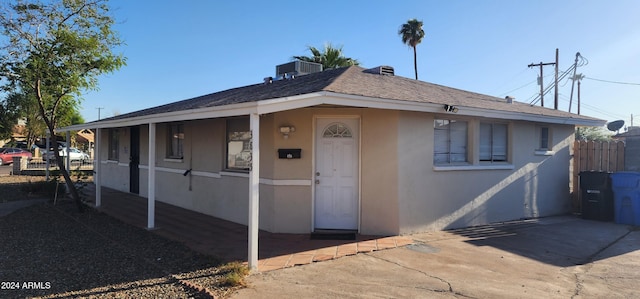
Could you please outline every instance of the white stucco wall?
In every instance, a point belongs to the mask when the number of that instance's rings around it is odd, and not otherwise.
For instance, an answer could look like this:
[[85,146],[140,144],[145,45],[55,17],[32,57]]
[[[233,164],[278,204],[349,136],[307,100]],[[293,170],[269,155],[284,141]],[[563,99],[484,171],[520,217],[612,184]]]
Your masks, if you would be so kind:
[[[467,170],[452,170],[434,169],[433,160],[433,115],[404,112],[400,117],[398,136],[398,145],[400,154],[398,186],[400,202],[400,233],[405,234],[423,231],[447,229],[486,224],[494,222],[560,214],[568,212],[570,207],[569,186],[569,151],[573,136],[573,126],[550,126],[552,133],[553,153],[536,153],[539,141],[536,124],[525,122],[510,122],[510,163],[514,169],[496,169],[484,168],[480,165],[475,165]],[[472,143],[469,150],[473,150]]]
[[128,130],[127,128],[121,128],[118,130],[119,142],[119,149],[120,153],[117,160],[109,160],[108,145],[108,141],[109,135],[108,130],[104,130],[100,141],[102,147],[98,159],[99,163],[101,163],[101,170],[102,174],[101,179],[103,186],[125,192],[129,192],[129,174],[128,170],[129,156],[124,154],[129,145]]
[[[433,169],[433,115],[425,113],[353,108],[321,107],[275,113],[261,116],[261,149],[260,228],[272,232],[307,233],[313,230],[314,118],[325,116],[357,116],[360,121],[360,210],[359,225],[360,233],[374,235],[390,235],[477,225],[500,221],[559,214],[569,210],[569,148],[573,138],[573,126],[551,126],[554,149],[553,155],[537,155],[535,151],[538,140],[536,124],[524,122],[510,122],[510,161],[513,169],[498,169],[449,170]],[[185,122],[184,159],[166,159],[166,124],[157,124],[156,167],[156,200],[246,225],[248,217],[248,174],[225,170],[225,122],[222,118]],[[101,142],[102,181],[104,186],[129,192],[129,129],[121,129],[119,161],[107,161],[108,135],[105,129]],[[148,126],[140,126],[140,196],[147,196],[148,138]],[[302,159],[277,159],[278,148],[298,148],[302,150]],[[280,126],[293,126],[297,129],[285,139],[279,132]],[[471,140],[469,150],[474,151],[475,141]],[[192,169],[191,175],[182,176],[187,169]],[[472,126],[468,134],[475,132]]]

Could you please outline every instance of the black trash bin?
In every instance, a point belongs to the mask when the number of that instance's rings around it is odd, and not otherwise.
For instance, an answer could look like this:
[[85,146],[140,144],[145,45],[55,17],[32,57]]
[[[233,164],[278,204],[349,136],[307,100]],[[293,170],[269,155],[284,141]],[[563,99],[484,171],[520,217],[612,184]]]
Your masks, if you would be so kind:
[[608,172],[587,171],[579,173],[580,181],[580,186],[582,198],[582,218],[584,219],[604,221],[613,221],[614,217],[614,204],[610,173]]

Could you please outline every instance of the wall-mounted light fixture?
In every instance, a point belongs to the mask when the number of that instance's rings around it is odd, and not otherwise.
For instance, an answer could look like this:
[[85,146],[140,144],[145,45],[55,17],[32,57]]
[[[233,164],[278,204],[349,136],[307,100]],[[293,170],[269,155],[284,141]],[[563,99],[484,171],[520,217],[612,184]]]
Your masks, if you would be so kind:
[[291,126],[281,126],[279,129],[280,133],[284,135],[283,136],[284,139],[288,139],[290,133],[295,132],[295,127]]
[[454,106],[446,104],[444,106],[444,110],[447,112],[451,112],[456,113],[458,112],[458,108]]

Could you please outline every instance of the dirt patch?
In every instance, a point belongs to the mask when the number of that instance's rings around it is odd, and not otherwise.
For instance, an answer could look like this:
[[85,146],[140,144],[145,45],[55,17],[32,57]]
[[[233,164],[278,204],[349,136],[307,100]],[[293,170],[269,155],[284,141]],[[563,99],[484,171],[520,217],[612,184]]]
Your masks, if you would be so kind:
[[[81,213],[70,200],[61,200],[55,205],[50,202],[25,208],[0,218],[0,253],[0,280],[3,284],[0,290],[0,298],[22,298],[26,297],[59,298],[83,297],[102,298],[201,298],[224,297],[239,287],[229,284],[229,275],[236,273],[243,265],[222,265],[217,258],[195,252],[181,243],[166,239],[143,229],[126,224],[108,215],[90,208]],[[34,195],[24,191],[25,185],[43,182],[43,177],[0,177],[0,194],[13,194],[2,200],[21,200]]]
[[44,176],[18,176],[11,175],[7,176],[0,176],[0,203],[19,200],[29,199],[39,197],[47,196],[47,183]]

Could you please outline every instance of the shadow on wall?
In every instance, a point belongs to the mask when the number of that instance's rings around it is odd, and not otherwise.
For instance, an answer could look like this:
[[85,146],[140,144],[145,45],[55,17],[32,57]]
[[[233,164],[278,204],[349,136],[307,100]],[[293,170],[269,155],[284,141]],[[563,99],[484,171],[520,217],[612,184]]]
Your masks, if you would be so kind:
[[[544,216],[563,214],[569,212],[570,204],[568,175],[566,179],[566,184],[560,183],[566,186],[566,193],[550,198],[540,198],[539,188],[551,188],[548,184],[558,184],[558,182],[551,182],[552,178],[545,178],[540,176],[540,169],[546,166],[552,167],[554,159],[551,157],[547,157],[538,162],[531,162],[514,171],[508,176],[486,190],[456,210],[441,217],[432,223],[444,229],[451,229],[465,227],[476,224],[484,224],[492,222],[532,218]],[[523,190],[514,190],[517,186],[523,186]],[[513,196],[518,193],[518,197]]]

